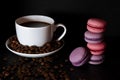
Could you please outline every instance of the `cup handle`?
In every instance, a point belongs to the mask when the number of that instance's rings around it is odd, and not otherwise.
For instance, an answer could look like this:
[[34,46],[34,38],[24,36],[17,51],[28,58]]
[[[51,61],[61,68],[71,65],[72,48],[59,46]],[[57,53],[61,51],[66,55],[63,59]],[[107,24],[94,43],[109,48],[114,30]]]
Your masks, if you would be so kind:
[[67,30],[65,26],[66,25],[60,24],[56,24],[56,28],[61,27],[64,29],[64,30],[60,37],[58,37],[57,41],[60,41],[65,35]]

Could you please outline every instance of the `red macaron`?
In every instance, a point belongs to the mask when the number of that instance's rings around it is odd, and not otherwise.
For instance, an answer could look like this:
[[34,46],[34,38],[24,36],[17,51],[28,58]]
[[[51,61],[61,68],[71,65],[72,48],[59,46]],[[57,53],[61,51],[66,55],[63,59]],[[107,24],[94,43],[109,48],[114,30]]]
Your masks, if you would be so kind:
[[91,54],[96,55],[100,55],[104,53],[106,45],[105,42],[100,42],[102,43],[93,43],[95,44],[91,43],[87,43],[87,46],[90,50]]
[[105,31],[106,23],[106,21],[102,19],[96,18],[92,18],[88,19],[87,25],[87,29],[91,32],[96,33],[101,33]]

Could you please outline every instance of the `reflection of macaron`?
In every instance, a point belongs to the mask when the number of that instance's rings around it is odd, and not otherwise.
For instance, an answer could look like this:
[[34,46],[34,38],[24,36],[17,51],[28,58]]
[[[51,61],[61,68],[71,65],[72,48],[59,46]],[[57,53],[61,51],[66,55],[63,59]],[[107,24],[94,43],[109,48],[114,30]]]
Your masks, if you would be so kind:
[[71,53],[69,57],[69,59],[73,66],[81,66],[86,63],[86,62],[89,58],[90,57],[88,52],[86,48],[82,47],[77,47],[79,48],[75,48]]
[[104,55],[92,55],[89,62],[87,63],[91,64],[96,65],[103,63],[104,59]]
[[102,43],[93,43],[95,44],[91,43],[87,43],[87,46],[90,50],[91,54],[96,55],[100,55],[104,53],[105,49],[106,46],[104,42],[100,42]]
[[103,41],[103,34],[101,33],[93,33],[89,31],[86,31],[84,35],[85,37],[85,41],[89,43],[99,43]]
[[94,18],[90,18],[87,23],[87,29],[92,32],[95,33],[100,33],[104,32],[106,24],[106,21],[102,20],[103,19]]

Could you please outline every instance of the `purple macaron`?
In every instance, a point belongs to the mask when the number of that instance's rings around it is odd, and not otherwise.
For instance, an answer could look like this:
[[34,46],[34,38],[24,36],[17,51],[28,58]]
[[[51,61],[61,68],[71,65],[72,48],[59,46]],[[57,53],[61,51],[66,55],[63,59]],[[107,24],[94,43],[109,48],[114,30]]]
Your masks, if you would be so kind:
[[89,31],[87,31],[84,33],[85,39],[85,41],[89,43],[99,43],[103,41],[103,33],[93,33]]
[[94,65],[98,65],[103,63],[104,59],[104,55],[92,55],[89,62],[87,63]]
[[69,57],[69,59],[73,66],[81,66],[86,63],[89,59],[90,55],[87,50],[86,48],[82,47],[78,47],[74,49],[71,53]]

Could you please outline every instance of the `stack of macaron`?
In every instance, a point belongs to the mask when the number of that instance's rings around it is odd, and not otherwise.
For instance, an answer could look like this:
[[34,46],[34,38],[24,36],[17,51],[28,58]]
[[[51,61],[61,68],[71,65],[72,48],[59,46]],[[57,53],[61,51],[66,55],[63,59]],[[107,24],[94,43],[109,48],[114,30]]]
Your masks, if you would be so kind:
[[96,64],[101,64],[103,62],[104,58],[104,54],[103,54],[105,50],[106,45],[104,41],[104,34],[106,25],[106,21],[102,19],[96,18],[90,18],[89,20],[88,18],[87,25],[87,30],[84,34],[85,38],[84,38],[87,43],[87,46],[90,51],[91,55],[89,63],[91,64],[98,65]]
[[106,45],[104,41],[104,37],[103,36],[105,31],[106,21],[102,20],[103,19],[94,18],[90,18],[89,20],[88,18],[87,26],[87,30],[84,34],[84,39],[87,43],[86,47],[83,47],[83,46],[75,48],[70,54],[69,57],[69,59],[73,66],[81,66],[88,62],[90,64],[97,65],[103,63],[104,59],[104,54],[103,54],[105,50]]

